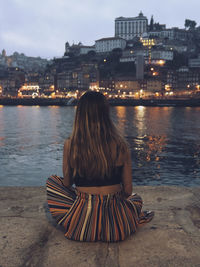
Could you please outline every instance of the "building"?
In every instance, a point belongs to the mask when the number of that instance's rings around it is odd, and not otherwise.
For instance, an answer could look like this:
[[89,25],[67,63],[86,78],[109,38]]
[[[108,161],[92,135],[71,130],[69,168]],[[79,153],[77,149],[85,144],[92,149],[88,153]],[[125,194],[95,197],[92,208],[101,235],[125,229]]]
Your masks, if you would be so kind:
[[8,96],[17,96],[18,92],[18,89],[24,84],[25,80],[25,75],[24,71],[18,68],[17,68],[9,67],[11,68],[7,68],[7,69],[2,77],[0,77],[0,84],[1,90],[3,95]]
[[197,58],[193,58],[189,59],[189,60],[188,64],[190,68],[200,68],[200,53]]
[[167,74],[167,76],[165,88],[166,91],[173,90],[177,95],[178,93],[185,94],[189,94],[192,92],[199,90],[200,84],[200,68],[189,68],[184,66],[176,70],[169,70]]
[[81,43],[75,44],[74,43],[71,47],[67,41],[65,44],[65,53],[68,54],[66,53],[71,53],[77,56],[80,55],[84,55],[91,51],[95,51],[95,46],[86,46]]
[[56,78],[57,76],[57,88],[60,92],[64,92],[80,90],[80,91],[89,89],[91,83],[96,83],[98,79],[98,72],[96,64],[90,63],[85,63],[83,62],[78,66],[71,69],[62,70],[62,72],[57,73]]
[[153,37],[157,37],[163,39],[175,40],[186,41],[189,39],[191,39],[192,33],[184,29],[180,29],[176,27],[172,27],[174,28],[158,30],[149,31],[148,34],[149,36]]
[[173,70],[169,69],[166,74],[165,84],[165,88],[166,92],[171,90],[175,90],[173,89],[176,88],[177,80],[177,76],[174,74],[176,73],[175,70]]
[[170,41],[172,40],[168,41],[167,43],[163,44],[163,47],[170,50],[175,51],[177,51],[179,53],[186,53],[188,49],[187,43],[183,44],[185,43],[177,41]]
[[143,80],[144,76],[144,58],[143,54],[140,55],[139,53],[136,58],[136,79],[141,80]]
[[147,85],[146,89],[149,95],[157,93],[157,96],[161,94],[162,88],[162,81],[160,79],[154,78],[149,79],[147,81]]
[[142,37],[141,36],[140,41],[143,45],[143,46],[148,48],[149,49],[150,49],[157,44],[157,40],[153,38],[146,37]]
[[114,49],[119,48],[123,50],[126,46],[126,40],[123,39],[119,37],[112,37],[108,38],[103,38],[95,41],[95,49],[97,53],[108,53],[112,51]]
[[141,11],[137,17],[119,17],[115,19],[115,37],[120,37],[127,40],[133,39],[135,37],[141,37],[143,33],[146,33],[147,31],[148,23],[148,19],[144,16],[142,12]]
[[114,91],[115,89],[115,79],[112,77],[108,77],[110,78],[100,79],[99,82],[99,90],[101,91],[105,91],[103,90],[108,91]]
[[26,71],[44,71],[47,65],[52,63],[51,60],[43,59],[39,57],[29,57],[23,54],[24,53],[19,54],[18,52],[14,52],[13,55],[9,56],[6,56],[6,53],[4,49],[1,56],[1,53],[0,56],[0,65],[2,65],[6,67],[10,67],[22,69]]
[[115,89],[116,91],[120,91],[123,95],[123,92],[129,93],[130,92],[134,93],[132,94],[139,92],[140,88],[140,84],[139,81],[136,80],[132,78],[128,78],[122,77],[123,78],[118,78],[115,82]]
[[191,69],[187,67],[182,67],[177,70],[175,76],[176,74],[176,88],[174,88],[178,91],[181,91],[186,90],[188,93],[192,91],[197,89],[200,83],[200,74],[199,69]]
[[48,96],[49,92],[50,92],[54,91],[55,83],[56,82],[55,75],[50,72],[46,72],[43,76],[40,77],[39,82],[39,86],[41,89],[41,93],[47,94]]
[[120,62],[135,62],[136,58],[136,55],[135,50],[131,49],[125,49],[125,51],[124,49],[120,58]]
[[165,64],[166,61],[172,61],[173,59],[173,51],[171,50],[169,50],[161,48],[156,48],[158,49],[152,49],[151,52],[151,64],[161,65],[161,66]]
[[21,86],[18,91],[18,97],[30,97],[35,98],[33,97],[38,97],[40,93],[40,89],[38,83],[34,83],[34,82],[32,83],[26,83]]

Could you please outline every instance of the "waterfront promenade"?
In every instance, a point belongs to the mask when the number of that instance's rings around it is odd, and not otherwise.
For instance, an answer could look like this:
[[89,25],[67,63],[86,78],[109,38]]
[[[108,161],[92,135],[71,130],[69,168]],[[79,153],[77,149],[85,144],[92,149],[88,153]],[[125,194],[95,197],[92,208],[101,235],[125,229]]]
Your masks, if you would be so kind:
[[[181,107],[188,106],[194,107],[196,106],[200,106],[200,98],[186,98],[182,99],[176,98],[167,98],[169,99],[163,98],[147,99],[119,98],[111,98],[113,99],[109,99],[109,101],[110,105],[117,106],[178,106],[183,106]],[[46,106],[52,105],[63,106],[73,106],[77,104],[77,99],[69,98],[71,99],[63,98],[0,98],[0,105],[8,105],[12,106],[16,105],[35,106],[33,105]]]
[[148,224],[142,228],[134,235],[125,241],[117,243],[84,243],[71,241],[66,239],[60,229],[54,227],[44,205],[46,201],[45,187],[0,187],[0,231],[1,235],[0,244],[0,266],[3,267],[59,267],[63,266],[68,267],[100,267],[104,266],[109,267],[143,267],[147,266],[158,267],[156,266],[165,267],[170,266],[199,267],[200,259],[200,187],[186,188],[188,187],[162,186],[155,187],[151,186],[135,186],[134,191],[142,196],[144,201],[144,208],[154,210],[155,212],[155,218]]

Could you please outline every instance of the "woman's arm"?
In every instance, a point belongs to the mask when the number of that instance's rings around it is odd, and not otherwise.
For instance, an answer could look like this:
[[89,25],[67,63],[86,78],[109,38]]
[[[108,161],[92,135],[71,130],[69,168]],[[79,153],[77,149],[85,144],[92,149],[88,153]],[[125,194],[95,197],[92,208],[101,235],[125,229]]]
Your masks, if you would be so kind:
[[132,170],[131,155],[129,150],[128,150],[125,156],[123,171],[122,176],[123,189],[126,197],[130,196],[132,193]]
[[66,187],[72,186],[71,185],[71,173],[70,169],[71,170],[69,162],[69,155],[70,141],[71,140],[67,139],[64,144],[63,153],[63,174],[64,180],[63,182]]

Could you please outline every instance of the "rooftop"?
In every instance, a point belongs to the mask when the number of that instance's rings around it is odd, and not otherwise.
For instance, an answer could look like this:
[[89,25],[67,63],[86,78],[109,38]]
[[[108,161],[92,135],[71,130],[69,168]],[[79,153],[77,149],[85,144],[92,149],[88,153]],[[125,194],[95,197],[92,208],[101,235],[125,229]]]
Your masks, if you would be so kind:
[[143,15],[143,14],[141,11],[137,17],[125,17],[121,16],[116,18],[115,21],[118,20],[134,20],[141,19],[139,20],[143,19],[147,20],[147,17]]

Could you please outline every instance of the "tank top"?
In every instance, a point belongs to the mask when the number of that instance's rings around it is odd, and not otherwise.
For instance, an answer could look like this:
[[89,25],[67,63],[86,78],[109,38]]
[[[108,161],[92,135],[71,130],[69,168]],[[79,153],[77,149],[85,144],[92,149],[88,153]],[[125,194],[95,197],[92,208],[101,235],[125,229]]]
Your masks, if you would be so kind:
[[95,187],[102,186],[113,185],[122,183],[122,177],[123,165],[121,166],[115,166],[112,171],[110,177],[106,177],[106,176],[102,179],[97,178],[99,177],[94,177],[93,179],[89,179],[86,177],[82,177],[78,175],[77,173],[75,177],[73,177],[74,184],[79,187]]

